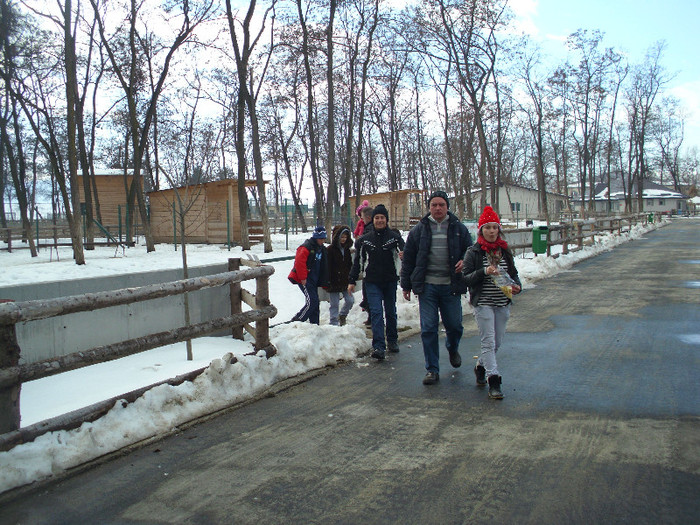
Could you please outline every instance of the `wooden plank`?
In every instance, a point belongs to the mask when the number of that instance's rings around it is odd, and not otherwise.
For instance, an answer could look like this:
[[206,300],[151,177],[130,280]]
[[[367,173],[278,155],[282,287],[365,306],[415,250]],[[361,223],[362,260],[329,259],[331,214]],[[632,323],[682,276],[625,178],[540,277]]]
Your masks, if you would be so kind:
[[129,288],[117,290],[76,295],[52,299],[27,301],[21,302],[0,304],[0,324],[8,324],[41,319],[74,313],[156,299],[223,285],[250,279],[274,273],[274,267],[264,265],[256,268],[199,277],[165,283],[149,285],[137,288]]

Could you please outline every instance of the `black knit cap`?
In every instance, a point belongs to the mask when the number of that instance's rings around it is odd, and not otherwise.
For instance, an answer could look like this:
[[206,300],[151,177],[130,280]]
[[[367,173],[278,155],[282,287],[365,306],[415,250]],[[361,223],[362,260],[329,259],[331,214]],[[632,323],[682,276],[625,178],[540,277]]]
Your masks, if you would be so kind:
[[374,209],[372,214],[372,218],[373,220],[376,215],[382,215],[386,217],[386,218],[388,222],[389,216],[388,211],[384,205],[382,204],[378,204]]
[[441,198],[445,200],[447,204],[447,208],[449,209],[449,200],[447,195],[446,192],[445,192],[441,190],[437,190],[439,191],[434,191],[429,197],[428,202],[428,206],[430,205],[430,201],[434,198],[437,197]]

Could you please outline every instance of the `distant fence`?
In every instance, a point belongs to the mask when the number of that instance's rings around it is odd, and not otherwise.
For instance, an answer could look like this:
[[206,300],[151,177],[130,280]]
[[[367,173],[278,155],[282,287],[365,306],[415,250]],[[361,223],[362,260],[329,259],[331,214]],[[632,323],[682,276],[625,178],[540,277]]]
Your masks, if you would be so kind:
[[[37,250],[44,248],[56,248],[60,246],[72,246],[70,229],[68,223],[57,224],[53,225],[49,224],[35,222],[32,228],[32,234]],[[0,241],[4,241],[7,245],[3,249],[9,252],[19,249],[28,249],[29,247],[24,230],[20,226],[0,228]],[[97,231],[94,239],[99,239],[104,238],[104,241],[96,240],[89,244],[97,246],[119,246],[124,247],[121,237],[118,239],[107,229],[99,223],[95,222]],[[140,234],[139,231],[140,226],[136,225],[134,228],[136,238]]]
[[[601,232],[618,232],[629,231],[634,224],[646,224],[661,218],[658,214],[643,213],[617,217],[604,217],[587,220],[578,220],[549,226],[542,230],[546,235],[545,250],[546,256],[558,257],[559,253],[552,255],[551,250],[552,246],[562,245],[562,255],[582,249],[587,239],[591,240],[597,234]],[[505,235],[534,233],[534,228],[518,228],[504,229]],[[533,248],[533,242],[509,244],[511,250],[528,249]]]
[[[255,352],[263,350],[268,358],[277,353],[269,338],[269,319],[277,315],[277,309],[269,301],[269,276],[274,273],[274,268],[255,261],[229,259],[229,272],[153,285],[49,299],[0,304],[0,450],[7,450],[18,444],[32,440],[44,433],[55,430],[75,428],[85,421],[95,420],[108,411],[118,399],[133,401],[155,385],[166,383],[175,385],[195,378],[207,368],[202,368],[174,379],[161,382],[25,428],[20,428],[20,392],[22,383],[79,368],[116,359],[166,345],[189,340],[230,328],[234,338],[242,339],[244,328],[255,337]],[[231,315],[196,324],[78,352],[30,364],[19,365],[21,350],[17,339],[16,324],[184,294],[198,290],[225,285],[230,287]],[[256,291],[254,295],[241,287],[241,281],[256,279]],[[243,302],[253,309],[242,312]],[[253,266],[248,269],[240,270],[241,265]]]

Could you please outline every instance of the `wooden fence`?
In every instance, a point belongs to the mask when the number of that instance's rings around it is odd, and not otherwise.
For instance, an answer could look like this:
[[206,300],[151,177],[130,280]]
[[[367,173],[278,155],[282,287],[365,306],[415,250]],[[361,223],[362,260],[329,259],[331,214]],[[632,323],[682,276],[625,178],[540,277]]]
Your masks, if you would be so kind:
[[[120,398],[132,402],[149,389],[164,383],[176,385],[188,380],[192,380],[204,371],[206,367],[181,376],[136,390],[67,414],[20,429],[20,394],[22,382],[36,379],[103,362],[109,361],[155,348],[192,339],[230,328],[234,338],[243,339],[243,328],[255,336],[254,353],[263,350],[268,358],[274,355],[276,350],[269,340],[269,319],[277,315],[277,309],[269,301],[269,276],[274,273],[274,267],[249,260],[229,259],[229,272],[140,287],[70,296],[60,298],[0,304],[0,450],[7,450],[18,444],[31,441],[40,435],[50,431],[75,428],[86,421],[93,421],[108,412]],[[20,365],[21,348],[18,343],[15,327],[17,323],[26,322],[167,297],[224,285],[230,286],[231,315],[201,323],[132,339],[35,363]],[[252,294],[241,287],[241,281],[256,279],[256,293]],[[253,309],[242,312],[242,303],[245,303]],[[240,270],[242,264],[252,268]]]
[[[617,217],[606,217],[587,220],[578,220],[549,226],[547,230],[546,255],[556,258],[559,254],[551,255],[551,246],[562,244],[562,255],[582,249],[587,239],[591,241],[595,235],[605,231],[622,233],[630,230],[632,226],[639,223],[644,224],[659,219],[653,214],[643,213]],[[527,233],[532,232],[533,228],[526,228],[504,229],[506,235],[513,233]],[[532,248],[532,243],[522,243],[520,244],[508,244],[512,250]],[[553,239],[552,232],[559,232],[559,239]]]

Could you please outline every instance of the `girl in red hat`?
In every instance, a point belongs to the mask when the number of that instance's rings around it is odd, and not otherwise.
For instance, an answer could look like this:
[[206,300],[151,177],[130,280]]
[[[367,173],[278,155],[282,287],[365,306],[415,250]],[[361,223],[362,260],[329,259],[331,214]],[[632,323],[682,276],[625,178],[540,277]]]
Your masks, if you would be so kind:
[[481,343],[481,351],[474,370],[478,387],[489,384],[489,397],[493,399],[503,399],[501,388],[502,379],[497,365],[496,355],[502,343],[510,313],[510,307],[513,295],[521,292],[521,285],[513,256],[504,237],[498,215],[491,206],[486,206],[479,219],[477,241],[465,254],[463,272],[470,294],[470,300],[479,331]]

